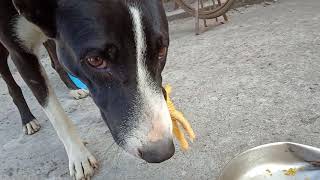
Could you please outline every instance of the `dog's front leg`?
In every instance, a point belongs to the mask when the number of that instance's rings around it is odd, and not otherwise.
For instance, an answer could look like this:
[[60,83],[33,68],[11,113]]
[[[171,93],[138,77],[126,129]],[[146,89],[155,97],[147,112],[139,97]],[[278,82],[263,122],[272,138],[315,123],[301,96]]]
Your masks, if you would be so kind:
[[74,125],[70,119],[66,115],[57,99],[51,89],[49,89],[49,93],[47,106],[44,108],[46,113],[53,125],[56,130],[59,137],[63,143],[67,152],[69,159],[69,167],[70,175],[76,177],[76,179],[81,179],[84,177],[88,177],[92,176],[94,172],[93,168],[97,168],[97,162],[91,153],[87,150],[79,136]]
[[69,168],[71,176],[73,176],[78,180],[85,178],[88,178],[93,175],[94,169],[97,165],[97,161],[87,149],[84,145],[78,134],[74,125],[70,119],[69,119],[59,103],[55,94],[49,83],[47,76],[43,68],[39,62],[36,56],[27,52],[18,51],[11,54],[12,58],[16,65],[20,73],[24,80],[30,88],[37,99],[42,106],[58,135],[64,145],[69,158]]

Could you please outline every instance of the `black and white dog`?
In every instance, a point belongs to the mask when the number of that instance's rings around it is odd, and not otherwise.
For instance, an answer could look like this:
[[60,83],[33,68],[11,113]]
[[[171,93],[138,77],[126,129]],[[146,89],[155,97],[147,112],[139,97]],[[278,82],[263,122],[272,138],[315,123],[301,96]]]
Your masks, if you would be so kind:
[[39,130],[40,126],[30,111],[19,87],[14,80],[8,68],[7,59],[9,54],[19,72],[43,108],[64,145],[69,158],[69,173],[77,179],[88,178],[93,175],[94,169],[97,165],[97,161],[84,145],[71,120],[67,117],[47,79],[46,74],[37,57],[38,48],[49,39],[57,48],[48,48],[50,56],[58,58],[64,69],[81,79],[88,87],[94,101],[100,110],[102,116],[109,128],[116,143],[131,154],[149,162],[161,162],[170,158],[174,153],[174,147],[172,137],[172,126],[169,112],[162,91],[162,80],[161,73],[165,64],[169,42],[168,31],[168,25],[161,0],[0,0],[0,73],[8,86],[9,92],[20,112],[26,134],[32,134]]

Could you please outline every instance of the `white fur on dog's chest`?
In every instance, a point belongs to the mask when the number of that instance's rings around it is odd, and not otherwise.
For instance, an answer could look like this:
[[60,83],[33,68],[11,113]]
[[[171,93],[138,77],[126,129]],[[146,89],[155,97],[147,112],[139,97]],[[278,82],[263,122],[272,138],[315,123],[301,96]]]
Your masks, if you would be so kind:
[[18,16],[15,21],[14,24],[15,30],[15,34],[23,48],[25,48],[25,50],[32,52],[36,54],[39,48],[47,39],[47,38],[43,33],[37,26],[30,22],[24,17],[22,16]]

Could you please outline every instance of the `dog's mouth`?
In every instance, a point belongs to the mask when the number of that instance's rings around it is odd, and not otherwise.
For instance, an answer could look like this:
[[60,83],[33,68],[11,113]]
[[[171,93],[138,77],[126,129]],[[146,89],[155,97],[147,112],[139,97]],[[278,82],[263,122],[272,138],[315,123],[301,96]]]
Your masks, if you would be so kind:
[[[127,152],[135,157],[142,159],[149,163],[159,163],[169,159],[174,155],[175,149],[173,142],[172,135],[172,124],[169,112],[165,102],[157,107],[157,111],[152,111],[150,110],[149,112],[139,116],[135,116],[135,118],[123,119],[116,121],[115,120],[111,121],[111,115],[102,112],[102,116],[108,126],[113,137],[116,143],[123,149]],[[151,120],[147,121],[145,117],[152,117]],[[145,120],[140,120],[143,118]]]
[[174,155],[175,151],[175,147],[173,141],[171,137],[165,138],[158,141],[153,142],[149,142],[146,144],[142,144],[140,140],[135,137],[131,137],[127,139],[127,143],[122,146],[123,149],[130,154],[137,158],[144,160],[149,163],[160,163],[169,159]]

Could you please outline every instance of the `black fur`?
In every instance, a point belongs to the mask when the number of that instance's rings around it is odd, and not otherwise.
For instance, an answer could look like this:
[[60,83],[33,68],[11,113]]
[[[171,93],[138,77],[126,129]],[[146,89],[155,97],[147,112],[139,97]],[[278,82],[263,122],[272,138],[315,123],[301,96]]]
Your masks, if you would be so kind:
[[23,96],[21,89],[17,84],[12,76],[7,63],[7,58],[9,54],[7,50],[0,44],[0,73],[2,76],[8,87],[9,93],[13,99],[13,101],[17,107],[20,113],[22,121],[22,124],[25,125],[31,121],[35,119],[35,118],[31,112]]
[[45,48],[46,48],[51,60],[51,64],[53,69],[55,69],[58,74],[60,77],[60,78],[64,83],[70,90],[75,90],[79,88],[72,82],[67,73],[62,66],[58,60],[58,58],[56,52],[56,46],[53,40],[49,40],[44,43]]
[[[14,82],[10,73],[7,68],[6,58],[9,52],[19,72],[41,105],[45,107],[48,99],[48,84],[41,72],[39,61],[35,55],[23,48],[23,44],[15,35],[14,19],[21,15],[41,29],[47,37],[53,40],[45,44],[53,61],[53,66],[67,85],[70,83],[66,77],[66,71],[80,78],[88,87],[94,101],[98,107],[115,140],[120,146],[124,146],[125,135],[135,128],[131,125],[142,120],[135,116],[136,110],[148,117],[150,113],[141,107],[138,100],[142,98],[138,91],[137,84],[137,75],[136,48],[132,21],[128,6],[134,6],[140,9],[142,18],[146,42],[146,65],[156,92],[162,95],[162,79],[161,74],[167,58],[159,59],[158,55],[160,47],[168,47],[169,43],[168,26],[165,13],[160,0],[0,0],[0,41],[7,50],[0,46],[0,57],[1,73],[11,90],[11,95],[19,108],[24,123],[34,118],[26,104],[20,89]],[[157,142],[157,146],[163,144],[162,151],[158,150],[144,155],[150,162],[160,162],[171,157],[174,151],[172,140],[169,136],[164,144]],[[106,69],[96,69],[89,65],[86,60],[89,57],[100,57],[109,64]]]

